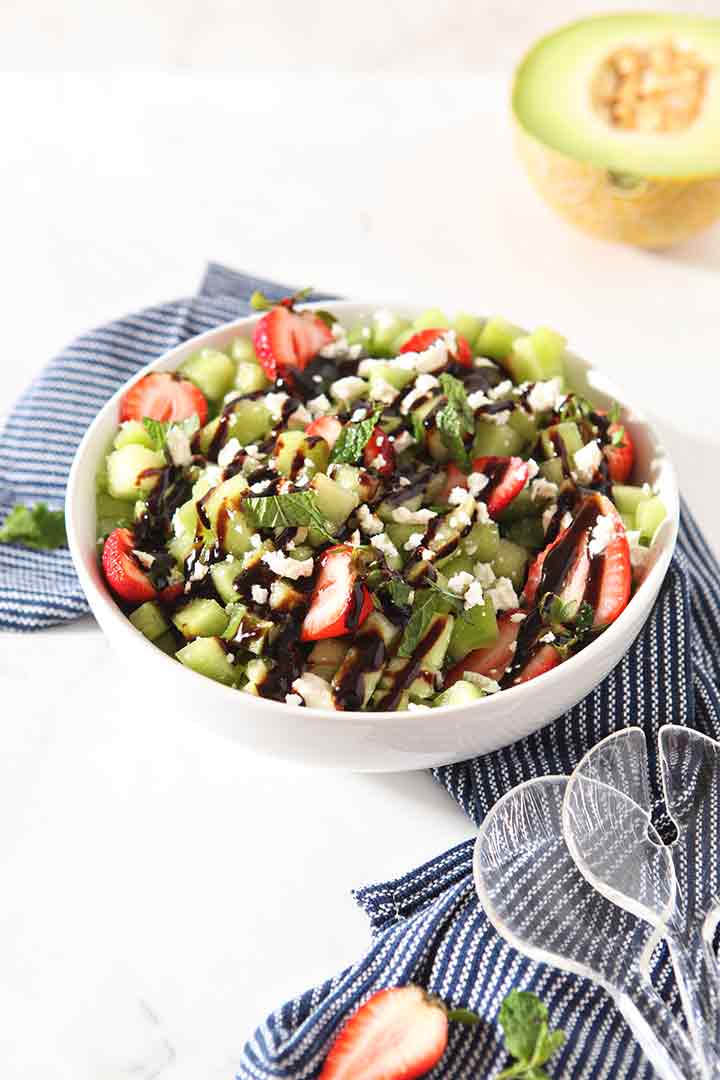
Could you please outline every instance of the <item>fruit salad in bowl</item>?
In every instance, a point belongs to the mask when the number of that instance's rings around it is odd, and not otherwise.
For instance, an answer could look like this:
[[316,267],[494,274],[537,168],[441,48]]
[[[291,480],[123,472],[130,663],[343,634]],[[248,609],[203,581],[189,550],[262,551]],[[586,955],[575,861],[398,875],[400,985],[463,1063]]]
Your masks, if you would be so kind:
[[[149,369],[120,394],[96,478],[97,552],[105,587],[135,631],[183,668],[263,703],[275,703],[292,713],[412,714],[502,697],[585,655],[620,619],[654,563],[655,534],[678,510],[649,483],[652,446],[644,440],[640,456],[626,412],[606,395],[592,393],[585,367],[567,352],[565,339],[546,327],[527,332],[501,318],[459,314],[452,321],[436,308],[415,314],[332,303],[326,311],[291,297],[273,305],[258,296],[259,316],[180,348],[177,366]],[[665,570],[672,544],[661,546]]]

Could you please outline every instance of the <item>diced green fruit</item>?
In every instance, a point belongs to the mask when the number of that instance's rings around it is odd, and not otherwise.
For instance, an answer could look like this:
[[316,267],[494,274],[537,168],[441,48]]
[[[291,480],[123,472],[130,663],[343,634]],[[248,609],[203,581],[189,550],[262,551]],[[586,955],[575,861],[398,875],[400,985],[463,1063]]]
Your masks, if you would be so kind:
[[455,662],[461,659],[474,649],[490,645],[497,639],[498,633],[494,607],[491,599],[486,598],[484,604],[476,605],[462,613],[455,621],[449,647],[450,658]]
[[359,499],[356,493],[345,489],[333,480],[322,473],[318,473],[311,481],[310,488],[314,493],[316,505],[325,518],[334,526],[344,523],[359,504]]
[[185,503],[175,512],[172,522],[174,535],[168,543],[168,549],[178,566],[182,566],[195,545],[198,521],[195,501],[191,499]]
[[[398,504],[392,502],[384,499],[375,510],[375,514],[383,521],[389,523],[394,522],[394,513],[398,508]],[[422,494],[418,494],[406,500],[402,503],[402,507],[412,512],[418,511],[422,504]],[[417,524],[414,531],[425,532],[425,527]]]
[[238,363],[234,383],[234,388],[244,394],[249,394],[268,389],[271,385],[259,363],[247,361],[242,361]]
[[236,605],[231,606],[232,613],[223,636],[228,640],[233,640],[254,655],[259,657],[263,654],[274,629],[274,624],[270,620],[261,618],[246,610],[242,611],[244,605],[237,605],[236,610],[232,610]]
[[637,529],[635,515],[633,514],[621,513],[620,516],[626,531],[634,531]]
[[641,503],[646,502],[653,497],[649,489],[637,486],[620,484],[612,484],[612,497],[615,504],[620,512],[634,515]]
[[382,384],[387,383],[399,391],[415,379],[417,372],[395,365],[382,363],[371,368],[368,376],[370,385],[370,397],[378,397],[382,391]]
[[414,326],[410,325],[407,329],[400,333],[393,343],[393,355],[398,355],[403,347],[417,332]]
[[[450,458],[450,454],[442,438],[440,431],[435,426],[424,429],[424,436],[425,444],[431,456],[440,463],[445,464]],[[435,393],[429,400],[422,403],[412,410],[412,416],[416,422],[423,421],[437,406],[443,395]]]
[[228,604],[237,600],[238,596],[234,583],[242,569],[242,562],[234,557],[231,561],[224,560],[211,566],[210,572],[214,586],[223,603]]
[[[360,708],[364,708],[370,700],[380,680],[384,667],[384,662],[377,667],[373,666],[379,658],[384,661],[385,655],[389,652],[400,634],[400,630],[379,611],[374,610],[357,631],[352,643],[334,676],[332,684],[334,688],[342,687],[351,674],[353,687],[361,700]],[[372,643],[372,648],[368,649],[368,643]]]
[[516,431],[521,437],[525,445],[534,444],[537,437],[537,425],[533,418],[522,408],[514,408],[507,422],[509,427]]
[[[471,518],[476,509],[475,500],[470,494],[453,512],[445,516],[428,542],[424,545],[425,549],[441,555],[448,549],[447,554],[455,552],[465,530],[463,524],[451,524],[451,521],[456,522],[462,519],[464,514]],[[411,585],[419,582],[424,576],[433,560],[427,560],[423,558],[414,560],[405,572],[406,579]]]
[[[157,483],[158,473],[154,470],[161,470],[166,464],[164,454],[138,444],[128,444],[110,454],[107,459],[108,493],[116,499],[125,500],[136,499],[139,494],[149,493]],[[149,471],[150,475],[142,475]]]
[[426,526],[419,524],[403,524],[391,522],[387,524],[386,532],[400,554],[404,562],[408,560],[412,555],[411,551],[406,550],[404,546],[411,536],[418,533],[424,536]]
[[524,439],[515,429],[508,424],[496,424],[489,421],[478,420],[476,427],[476,432],[472,450],[472,457],[485,456],[511,456],[519,454],[524,444]]
[[228,622],[226,627],[221,636],[226,641],[231,641],[236,635],[240,627],[243,620],[248,613],[248,609],[246,605],[237,601],[237,594],[235,594],[235,599],[228,603],[225,610],[228,617]]
[[475,343],[475,350],[480,355],[497,360],[503,360],[510,355],[515,340],[523,334],[523,330],[501,317],[491,317],[486,321],[479,334]]
[[[313,557],[314,553],[312,546],[308,544],[297,544],[295,548],[292,551],[292,557],[298,561],[304,561],[311,557]],[[327,542],[327,538],[323,538],[323,542]]]
[[435,698],[433,703],[433,707],[439,707],[455,705],[466,705],[485,696],[480,688],[469,682],[462,680],[458,680],[451,687],[444,691]]
[[544,380],[560,375],[564,375],[564,359],[567,339],[552,329],[541,327],[533,331],[530,336],[536,356],[541,368]]
[[[228,414],[228,421],[225,425],[220,448],[233,438],[237,439],[242,446],[260,441],[271,432],[273,424],[270,412],[262,402],[240,399],[233,406],[233,411]],[[202,428],[198,437],[201,452],[206,455],[214,441],[219,426],[222,422],[222,417],[217,417]]]
[[465,554],[469,556],[476,562],[490,562],[498,551],[499,535],[498,526],[493,522],[489,523],[476,523],[465,538],[460,542],[459,549]]
[[499,542],[498,552],[492,562],[492,567],[497,577],[506,577],[510,579],[515,589],[520,590],[524,584],[528,559],[529,558],[527,549],[510,540],[501,538]]
[[439,614],[433,616],[428,633],[433,629],[438,622],[443,622],[442,629],[436,641],[424,655],[422,659],[422,667],[431,671],[439,672],[444,662],[453,631],[455,620],[453,616],[448,614]]
[[563,468],[561,457],[554,457],[540,464],[539,468],[539,472],[542,477],[555,484],[560,488],[565,478]]
[[138,444],[146,447],[149,449],[155,449],[155,444],[151,436],[141,421],[135,420],[128,420],[121,423],[119,429],[114,438],[113,445],[114,449],[120,449],[127,445]]
[[[292,431],[286,430],[279,435],[274,448],[275,461],[278,472],[285,477],[296,477],[305,469],[305,475],[311,475],[317,472],[325,472],[329,461],[330,449],[325,439],[308,436],[302,431]],[[306,466],[306,460],[312,463],[310,467]]]
[[374,316],[372,323],[372,356],[382,357],[394,355],[394,346],[397,338],[411,326],[408,320],[395,316],[391,319],[379,319]]
[[451,325],[447,316],[439,308],[430,308],[420,313],[413,321],[413,325],[417,331],[428,329],[449,329]]
[[129,618],[131,623],[146,637],[153,642],[169,629],[169,624],[159,605],[153,601],[147,601],[130,614]]
[[347,332],[347,341],[350,346],[357,345],[361,345],[365,353],[369,353],[372,340],[372,330],[370,324],[366,321],[360,321],[352,326]]
[[476,342],[484,325],[484,320],[475,315],[463,312],[459,312],[453,321],[453,327],[459,335],[465,338],[471,348],[474,348]]
[[523,335],[514,340],[511,354],[506,361],[515,383],[543,381],[544,377],[543,368],[537,355],[535,347],[530,335]]
[[116,528],[126,528],[131,526],[135,520],[133,503],[126,500],[118,500],[107,494],[98,494],[96,502],[97,528],[97,537],[104,538]]
[[346,639],[338,638],[329,638],[317,642],[313,647],[307,659],[307,671],[320,677],[326,681],[330,682],[342,663],[348,650],[349,644]]
[[271,670],[271,666],[269,662],[258,658],[249,661],[246,666],[246,672],[249,682],[242,688],[244,692],[258,695],[258,688],[265,679]]
[[231,359],[237,363],[246,362],[253,362],[258,366],[259,362],[251,340],[243,337],[235,337],[226,350]]
[[545,546],[544,537],[544,531],[541,519],[537,517],[526,517],[510,523],[504,528],[505,537],[531,551],[538,551]]
[[438,568],[442,573],[445,585],[454,576],[463,572],[472,574],[474,566],[478,560],[469,555],[461,553],[460,545],[456,552],[436,564]]
[[227,626],[228,617],[225,611],[214,599],[197,598],[190,601],[173,615],[173,621],[180,632],[188,639],[221,635]]
[[636,527],[640,530],[640,542],[649,546],[657,529],[666,516],[666,510],[661,498],[654,496],[638,505],[635,516]]
[[228,660],[228,654],[220,641],[217,637],[198,638],[181,648],[176,654],[177,659],[185,666],[196,672],[227,685],[232,685],[236,680],[238,673],[235,669],[235,665]]
[[[331,384],[329,392],[331,397],[343,410],[350,407],[354,401],[367,397],[369,390],[369,386],[367,382],[358,377],[356,382],[346,385],[341,388],[335,389],[335,383]],[[348,377],[355,378],[353,375]]]
[[168,656],[174,657],[176,653],[178,644],[175,633],[170,629],[155,640],[153,644]]
[[574,454],[584,446],[582,437],[577,425],[570,421],[565,421],[545,429],[541,434],[541,441],[544,454],[548,460],[558,455],[553,441],[555,437],[559,437],[565,447],[571,466],[574,459]]
[[536,515],[540,515],[545,503],[549,500],[533,500],[528,488],[524,488],[518,494],[497,516],[498,521],[505,523],[515,521],[525,517]]
[[223,397],[232,388],[235,377],[235,364],[229,356],[222,352],[209,348],[204,348],[195,353],[183,362],[179,369],[182,374],[199,388],[208,400],[218,403]]

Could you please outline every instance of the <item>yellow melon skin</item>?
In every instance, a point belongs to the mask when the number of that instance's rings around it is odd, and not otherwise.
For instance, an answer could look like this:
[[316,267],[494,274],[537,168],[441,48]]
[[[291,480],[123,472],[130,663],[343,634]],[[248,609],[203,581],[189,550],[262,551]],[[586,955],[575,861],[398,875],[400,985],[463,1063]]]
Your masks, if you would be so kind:
[[652,249],[669,248],[704,230],[720,217],[720,176],[692,179],[642,179],[634,186],[626,187],[605,169],[566,156],[536,140],[515,123],[517,149],[533,182],[545,200],[567,220],[587,232],[606,240]]

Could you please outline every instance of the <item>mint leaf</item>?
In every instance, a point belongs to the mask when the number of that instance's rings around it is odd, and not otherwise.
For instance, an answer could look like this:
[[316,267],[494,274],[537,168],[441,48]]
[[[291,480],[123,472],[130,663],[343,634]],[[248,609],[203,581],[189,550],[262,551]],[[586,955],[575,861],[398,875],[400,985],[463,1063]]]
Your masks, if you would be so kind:
[[243,499],[242,508],[251,518],[256,528],[280,528],[304,526],[317,528],[329,539],[333,539],[328,523],[318,508],[313,492],[294,492],[285,494],[263,497],[250,497]]
[[391,578],[387,585],[387,590],[392,601],[396,605],[400,607],[405,607],[409,605],[414,591],[406,582],[399,578]]
[[623,425],[611,433],[610,442],[613,447],[622,447],[624,443],[625,430]]
[[424,425],[424,421],[417,413],[413,411],[410,416],[412,427],[413,435],[417,443],[421,446],[424,444],[426,432]]
[[198,414],[193,414],[188,418],[182,421],[166,422],[158,421],[149,417],[144,417],[142,422],[145,429],[152,439],[155,450],[161,451],[165,449],[167,442],[167,436],[170,429],[176,427],[182,430],[190,439],[199,430],[200,426]]
[[464,435],[474,433],[474,419],[472,411],[468,405],[466,391],[461,381],[446,372],[439,376],[443,391],[447,398],[447,402],[437,415],[436,423],[444,443],[454,460],[461,468],[468,469],[470,464],[469,456],[465,446]]
[[44,502],[38,502],[32,508],[19,504],[14,506],[0,529],[0,543],[18,543],[37,550],[52,550],[67,545],[63,511],[51,511]]
[[563,1031],[549,1032],[547,1020],[548,1014],[546,1007],[534,993],[514,990],[507,995],[500,1009],[499,1019],[503,1030],[505,1045],[508,1053],[518,1061],[500,1073],[498,1078],[522,1077],[526,1080],[539,1080],[547,1075],[540,1067],[553,1055],[565,1041],[565,1035]]
[[344,425],[330,455],[330,463],[347,464],[355,464],[359,459],[365,447],[370,440],[383,409],[376,409],[371,416],[361,421]]
[[435,590],[428,588],[416,591],[411,617],[406,626],[398,648],[397,655],[405,658],[410,657],[427,632],[435,614],[447,614],[449,609],[447,600]]

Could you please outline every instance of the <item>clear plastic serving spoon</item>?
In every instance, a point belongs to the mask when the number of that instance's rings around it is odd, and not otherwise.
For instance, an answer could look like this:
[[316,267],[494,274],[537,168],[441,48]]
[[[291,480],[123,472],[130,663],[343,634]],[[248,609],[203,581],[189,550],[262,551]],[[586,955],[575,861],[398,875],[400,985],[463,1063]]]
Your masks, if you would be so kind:
[[649,983],[646,968],[651,926],[606,899],[591,886],[577,868],[563,837],[563,805],[569,778],[558,776],[530,780],[509,792],[491,810],[480,829],[474,851],[474,877],[479,900],[499,935],[530,958],[591,979],[605,990],[619,1009],[658,1075],[666,1080],[699,1080],[704,1074],[690,1038]]
[[649,947],[662,938],[667,942],[686,1018],[705,1078],[720,1076],[715,1036],[717,1017],[717,979],[709,966],[702,936],[702,923],[689,916],[678,882],[672,847],[665,846],[651,823],[651,798],[646,739],[641,729],[629,728],[610,736],[587,753],[568,780],[563,811],[563,829],[568,848],[582,876],[601,894],[656,930]]

